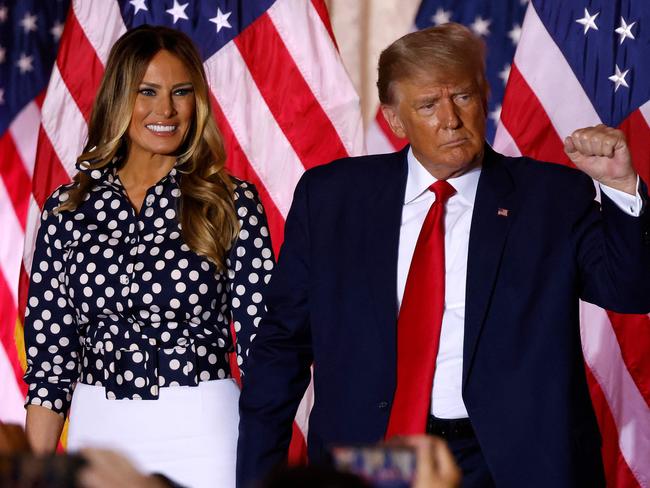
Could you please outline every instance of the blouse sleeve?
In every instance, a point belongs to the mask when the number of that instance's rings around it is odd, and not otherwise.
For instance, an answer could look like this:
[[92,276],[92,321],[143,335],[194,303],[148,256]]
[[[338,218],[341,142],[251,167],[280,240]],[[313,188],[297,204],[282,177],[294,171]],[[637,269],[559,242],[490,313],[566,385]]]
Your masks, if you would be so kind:
[[227,263],[228,269],[230,306],[236,335],[237,350],[237,360],[241,373],[244,374],[245,364],[251,342],[254,340],[258,326],[265,311],[264,293],[270,279],[275,262],[266,217],[256,189],[252,184],[243,182],[235,191],[235,206],[239,219],[240,230],[238,237],[230,251]]
[[64,256],[65,250],[66,234],[70,233],[71,221],[66,222],[64,217],[69,212],[55,213],[54,209],[67,197],[65,190],[59,189],[47,200],[42,213],[31,272],[28,303],[25,314],[25,326],[24,330],[27,364],[27,368],[24,378],[29,387],[25,405],[40,405],[50,409],[62,416],[66,416],[70,403],[73,389],[79,376],[79,340],[74,311],[70,297],[67,292],[67,282]]

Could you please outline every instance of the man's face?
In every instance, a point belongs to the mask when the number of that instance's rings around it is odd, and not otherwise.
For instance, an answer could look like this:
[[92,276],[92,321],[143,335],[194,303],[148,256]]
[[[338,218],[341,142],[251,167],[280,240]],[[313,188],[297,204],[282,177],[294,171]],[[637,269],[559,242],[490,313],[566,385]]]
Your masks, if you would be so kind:
[[393,86],[394,102],[390,105],[382,105],[382,111],[394,133],[399,137],[405,137],[409,140],[415,156],[432,175],[439,179],[445,179],[461,175],[481,163],[483,152],[486,117],[481,90],[474,76],[466,75],[453,75],[437,76],[435,72],[430,75],[395,82]]

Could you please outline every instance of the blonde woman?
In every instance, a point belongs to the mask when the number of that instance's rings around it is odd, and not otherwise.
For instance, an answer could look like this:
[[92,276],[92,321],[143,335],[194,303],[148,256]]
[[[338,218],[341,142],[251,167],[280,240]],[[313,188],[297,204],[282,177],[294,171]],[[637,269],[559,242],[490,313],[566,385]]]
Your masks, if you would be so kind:
[[144,26],[125,33],[112,48],[90,121],[88,142],[78,161],[79,172],[72,183],[58,188],[45,204],[34,258],[25,330],[28,366],[27,433],[33,448],[40,453],[55,450],[65,417],[70,409],[69,449],[91,445],[117,449],[131,457],[141,469],[162,473],[187,486],[234,486],[239,390],[231,375],[227,354],[234,348],[230,332],[231,320],[237,333],[237,361],[244,370],[247,351],[264,308],[262,294],[273,267],[273,256],[264,214],[254,186],[229,176],[224,169],[225,154],[221,137],[211,115],[207,83],[199,55],[189,38],[174,29]]

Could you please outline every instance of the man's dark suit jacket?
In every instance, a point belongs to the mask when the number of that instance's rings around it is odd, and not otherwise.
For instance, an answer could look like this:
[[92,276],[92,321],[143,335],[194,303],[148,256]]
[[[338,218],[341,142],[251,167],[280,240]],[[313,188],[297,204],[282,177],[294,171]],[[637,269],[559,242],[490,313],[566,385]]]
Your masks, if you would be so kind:
[[[621,313],[650,313],[650,220],[646,211],[640,218],[628,216],[603,194],[601,207],[596,203],[593,181],[578,170],[523,158],[506,158],[487,147],[476,196],[470,233],[465,318],[462,395],[492,476],[499,487],[541,487],[598,486],[603,484],[599,434],[586,383],[579,331],[579,298]],[[310,378],[310,364],[314,363],[315,402],[310,419],[308,445],[310,461],[322,461],[330,444],[376,443],[384,436],[396,383],[397,265],[400,225],[407,173],[406,150],[392,154],[344,159],[307,171],[297,186],[285,230],[285,240],[267,298],[268,311],[252,347],[240,402],[240,434],[238,450],[238,484],[243,487],[285,459],[296,411]]]

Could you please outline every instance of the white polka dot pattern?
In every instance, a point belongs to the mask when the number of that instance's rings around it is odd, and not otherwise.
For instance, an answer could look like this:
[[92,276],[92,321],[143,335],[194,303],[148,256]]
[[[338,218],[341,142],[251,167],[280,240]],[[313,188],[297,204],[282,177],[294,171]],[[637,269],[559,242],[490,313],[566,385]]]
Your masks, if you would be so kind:
[[240,228],[239,235],[228,254],[226,273],[220,273],[212,263],[191,251],[183,241],[177,215],[180,193],[178,179],[182,177],[175,169],[148,191],[139,216],[132,207],[112,165],[101,171],[94,170],[95,185],[75,211],[53,212],[67,197],[68,184],[55,191],[45,204],[34,256],[25,325],[27,368],[25,379],[29,387],[26,403],[45,406],[62,415],[66,414],[76,382],[105,386],[107,398],[153,399],[158,397],[159,386],[189,385],[230,376],[228,353],[234,349],[229,322],[234,324],[237,336],[237,361],[243,372],[249,347],[264,309],[263,294],[275,264],[265,216],[254,185],[235,179],[234,197]]

